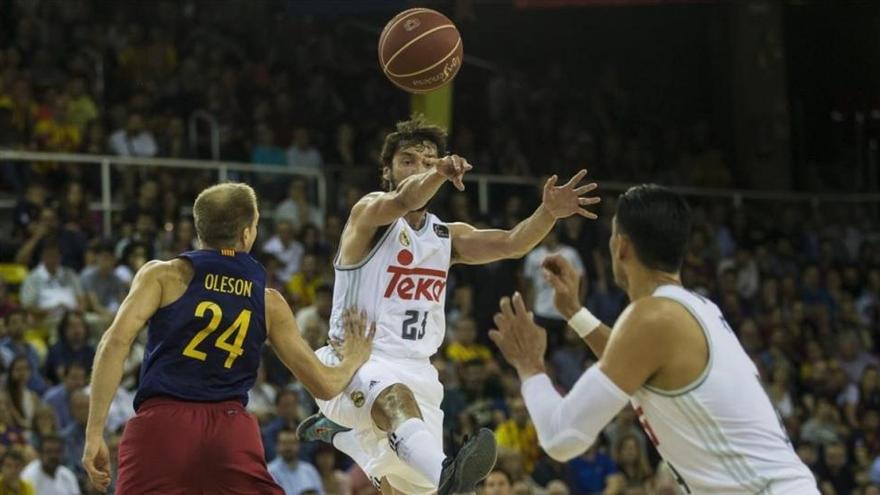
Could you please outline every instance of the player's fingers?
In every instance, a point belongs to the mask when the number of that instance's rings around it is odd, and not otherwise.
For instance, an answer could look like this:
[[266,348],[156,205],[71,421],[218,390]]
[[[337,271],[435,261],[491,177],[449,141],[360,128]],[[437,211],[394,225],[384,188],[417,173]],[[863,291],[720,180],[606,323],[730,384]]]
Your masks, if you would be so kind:
[[504,315],[500,313],[496,313],[493,317],[493,321],[498,329],[500,331],[504,331],[508,328],[507,319]]
[[512,307],[510,298],[505,296],[500,300],[500,304],[501,314],[506,318],[511,319],[515,317]]
[[594,190],[597,189],[598,185],[597,183],[590,183],[583,186],[577,187],[579,188],[574,189],[575,194],[580,195],[582,195],[589,192]]
[[466,160],[464,160],[463,165],[463,172],[465,172],[469,171],[473,169],[473,166]]
[[580,216],[590,219],[594,220],[598,218],[596,214],[588,211],[582,208],[579,208],[577,212]]
[[543,274],[545,279],[554,289],[558,291],[564,289],[565,287],[560,277],[559,277],[551,271],[547,269],[543,269]]
[[527,308],[526,308],[524,300],[521,294],[518,291],[514,293],[513,299],[513,303],[515,311],[518,316],[528,318],[531,322],[530,314]]
[[555,185],[558,179],[559,178],[555,175],[550,176],[545,183],[544,188],[544,192],[547,192],[551,190]]
[[370,343],[371,342],[373,341],[376,333],[376,324],[377,323],[373,322],[370,327],[367,335],[367,339]]
[[587,169],[582,169],[569,180],[563,187],[569,188],[573,188],[585,177],[587,173]]
[[490,339],[500,348],[502,344],[504,338],[501,332],[496,329],[491,329],[488,334]]
[[456,189],[460,191],[464,191],[465,187],[462,179],[460,175],[453,179],[453,184],[456,188]]
[[582,206],[587,205],[591,205],[596,204],[600,202],[600,198],[598,197],[585,197],[587,198],[581,197],[583,198],[578,198],[579,204]]

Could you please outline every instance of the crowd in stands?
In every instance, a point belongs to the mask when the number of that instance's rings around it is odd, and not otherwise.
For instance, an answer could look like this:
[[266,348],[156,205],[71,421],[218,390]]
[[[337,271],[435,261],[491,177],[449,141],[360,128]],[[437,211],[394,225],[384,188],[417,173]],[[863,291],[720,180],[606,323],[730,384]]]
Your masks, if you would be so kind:
[[[383,130],[406,113],[406,102],[374,69],[374,40],[345,22],[331,30],[317,22],[292,17],[266,21],[258,1],[241,10],[238,29],[195,2],[160,2],[131,5],[130,12],[84,0],[48,2],[5,0],[0,25],[0,144],[1,148],[150,157],[208,157],[209,145],[188,140],[185,121],[194,110],[208,110],[219,121],[222,158],[271,165],[322,169],[329,164],[361,169],[373,180]],[[73,165],[0,163],[0,193],[15,199],[15,207],[0,223],[0,384],[0,493],[74,494],[91,492],[80,464],[88,406],[88,383],[97,340],[110,323],[136,271],[149,259],[167,259],[198,245],[186,208],[214,175],[150,170],[113,170],[122,210],[112,217],[113,237],[102,236],[102,217],[88,208],[100,184],[93,168]],[[716,301],[761,373],[761,378],[799,455],[815,473],[824,494],[879,494],[880,490],[880,233],[875,211],[860,205],[815,209],[800,205],[693,200],[696,222],[682,275],[683,285]],[[519,382],[486,338],[499,299],[519,286],[550,333],[549,368],[559,389],[565,392],[596,359],[556,313],[537,265],[545,254],[561,252],[584,271],[584,304],[610,325],[628,301],[613,282],[607,248],[614,197],[605,196],[597,222],[576,218],[563,221],[538,249],[522,259],[451,270],[448,288],[447,341],[434,360],[445,386],[444,446],[450,455],[481,426],[494,429],[501,447],[498,464],[481,489],[485,494],[673,494],[677,487],[628,407],[616,418],[593,448],[565,465],[542,454],[519,392]],[[569,170],[595,162],[600,177],[627,180],[646,177],[678,184],[729,185],[732,178],[704,123],[692,126],[688,147],[679,135],[649,153],[644,135],[624,139],[616,130],[627,117],[626,95],[610,71],[603,79],[595,129],[565,120],[561,129],[523,130],[521,115],[552,127],[559,104],[538,88],[525,89],[500,76],[490,81],[480,122],[507,121],[519,125],[456,127],[451,148],[496,173],[540,175],[534,164],[547,162],[533,143],[543,142]],[[303,335],[314,348],[325,342],[333,283],[332,260],[349,207],[374,181],[339,187],[338,199],[319,209],[310,181],[246,177],[263,197],[266,216],[254,254],[269,272],[269,284],[287,296]],[[293,430],[315,408],[314,401],[268,349],[247,407],[260,421],[269,469],[289,495],[373,493],[371,483],[350,461],[327,445],[299,444]],[[431,204],[443,219],[510,229],[539,202],[526,190],[506,195],[483,216],[466,194],[451,194]],[[106,431],[112,458],[131,408],[143,351],[143,333],[128,360]],[[658,162],[679,164],[663,174],[654,173]],[[95,78],[95,57],[103,61],[103,78]],[[133,21],[138,14],[157,21],[151,25]]]

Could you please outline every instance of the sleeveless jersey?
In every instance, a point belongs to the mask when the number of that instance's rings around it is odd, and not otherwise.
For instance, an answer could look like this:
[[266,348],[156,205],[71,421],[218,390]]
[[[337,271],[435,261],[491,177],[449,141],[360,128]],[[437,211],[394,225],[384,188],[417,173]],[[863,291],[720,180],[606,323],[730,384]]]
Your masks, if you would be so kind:
[[690,312],[702,328],[708,345],[709,359],[705,372],[692,384],[677,391],[664,391],[645,385],[631,397],[631,402],[648,436],[671,467],[687,493],[818,494],[813,476],[793,450],[781,421],[761,384],[757,368],[745,352],[717,306],[713,303],[678,286],[666,285],[658,288],[653,295],[675,300]]
[[389,225],[372,250],[362,262],[351,266],[334,265],[336,274],[329,336],[341,341],[344,335],[341,318],[343,309],[355,307],[366,312],[370,321],[375,321],[377,327],[373,352],[395,358],[427,358],[435,354],[443,341],[445,333],[445,296],[448,271],[451,259],[451,240],[449,228],[434,215],[428,213],[421,229],[413,230],[403,217]]
[[263,345],[267,336],[265,317],[265,293],[266,273],[263,267],[247,253],[230,251],[199,250],[181,254],[179,258],[189,260],[194,270],[193,276],[184,294],[176,301],[158,310],[149,322],[148,337],[134,408],[150,397],[165,396],[182,400],[212,402],[237,399],[246,405],[248,392],[255,381]]

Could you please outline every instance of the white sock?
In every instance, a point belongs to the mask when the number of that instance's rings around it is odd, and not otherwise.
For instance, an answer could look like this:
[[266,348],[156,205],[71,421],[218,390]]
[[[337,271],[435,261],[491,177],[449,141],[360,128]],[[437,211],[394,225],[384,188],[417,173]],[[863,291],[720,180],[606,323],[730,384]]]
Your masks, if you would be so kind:
[[394,432],[389,435],[389,442],[401,460],[421,474],[436,487],[439,485],[442,466],[445,456],[442,450],[437,450],[429,447],[436,444],[436,440],[428,430],[424,421],[417,418],[411,418],[400,425]]
[[357,438],[354,431],[343,431],[335,434],[332,438],[332,445],[338,450],[353,458],[352,454],[358,450],[359,446],[357,442]]

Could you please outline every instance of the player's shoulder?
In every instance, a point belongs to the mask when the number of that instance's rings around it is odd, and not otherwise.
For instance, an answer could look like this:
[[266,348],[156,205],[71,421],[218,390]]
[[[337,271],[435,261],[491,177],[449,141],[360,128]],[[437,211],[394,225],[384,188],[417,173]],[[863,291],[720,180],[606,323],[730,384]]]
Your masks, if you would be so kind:
[[141,281],[152,282],[157,282],[162,284],[175,283],[179,283],[188,284],[194,273],[194,269],[191,263],[184,259],[177,258],[170,260],[151,260],[145,263],[136,273],[136,278]]
[[688,318],[688,311],[679,303],[669,298],[653,296],[648,296],[632,302],[621,315],[619,329],[621,333],[625,334],[629,333],[638,334],[640,340],[655,340],[660,342],[668,340],[671,329],[677,328],[682,322],[682,318]]

